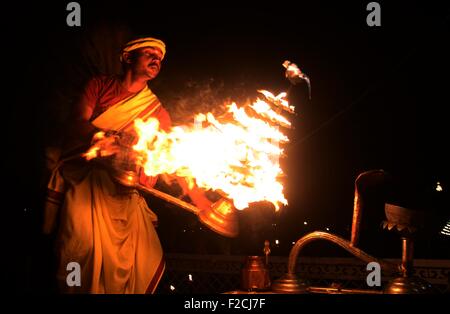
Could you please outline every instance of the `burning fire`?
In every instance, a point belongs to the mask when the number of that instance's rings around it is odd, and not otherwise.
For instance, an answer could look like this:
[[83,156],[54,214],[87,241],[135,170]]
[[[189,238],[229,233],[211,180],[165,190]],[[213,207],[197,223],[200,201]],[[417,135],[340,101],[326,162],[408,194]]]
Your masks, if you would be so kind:
[[99,157],[105,157],[113,155],[117,153],[119,149],[115,145],[116,142],[119,136],[115,135],[107,135],[105,132],[101,131],[96,133],[93,137],[92,142],[95,144],[82,156],[88,160],[90,160]]
[[[136,120],[135,127],[139,140],[133,147],[140,157],[137,163],[142,166],[146,175],[153,176],[166,173],[186,178],[189,182],[207,190],[211,189],[232,200],[236,209],[245,209],[251,202],[266,201],[271,202],[278,211],[281,204],[287,205],[287,201],[283,193],[283,186],[279,181],[283,173],[278,161],[283,152],[279,145],[289,141],[288,137],[281,132],[278,126],[290,127],[292,123],[280,114],[281,110],[293,112],[294,108],[284,99],[285,93],[276,96],[266,91],[260,91],[270,103],[259,99],[250,105],[239,107],[234,103],[228,106],[228,111],[224,116],[216,117],[211,113],[195,115],[195,124],[174,127],[168,132],[160,130],[158,119],[151,118],[146,121]],[[102,145],[96,144],[85,154],[86,158],[101,155]],[[274,111],[272,105],[276,106],[278,110]],[[105,142],[104,137],[100,142]]]

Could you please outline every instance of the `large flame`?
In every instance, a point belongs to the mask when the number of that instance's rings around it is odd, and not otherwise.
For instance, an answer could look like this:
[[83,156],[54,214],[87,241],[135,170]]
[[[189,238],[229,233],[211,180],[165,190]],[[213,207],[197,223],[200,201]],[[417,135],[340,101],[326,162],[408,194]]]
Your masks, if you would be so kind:
[[[251,202],[270,201],[278,211],[281,204],[287,205],[287,201],[283,193],[283,186],[279,180],[283,173],[278,161],[283,151],[278,144],[288,142],[289,138],[279,130],[277,124],[288,127],[292,124],[287,119],[272,109],[271,105],[259,99],[250,106],[239,107],[234,103],[228,106],[228,114],[221,117],[216,117],[211,113],[196,115],[194,124],[187,126],[175,126],[168,132],[159,129],[159,121],[150,117],[147,121],[135,120],[135,128],[138,134],[138,143],[133,147],[142,157],[141,163],[147,176],[154,176],[165,173],[172,174],[183,177],[205,189],[211,189],[232,200],[236,209],[245,209]],[[275,96],[266,91],[261,91],[268,100],[275,99],[284,107],[293,109],[284,99],[285,93]]]

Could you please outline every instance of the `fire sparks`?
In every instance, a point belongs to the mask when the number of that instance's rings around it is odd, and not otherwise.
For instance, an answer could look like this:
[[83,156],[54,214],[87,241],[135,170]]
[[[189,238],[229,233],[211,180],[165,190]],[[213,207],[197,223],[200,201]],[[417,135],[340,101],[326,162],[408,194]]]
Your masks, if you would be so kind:
[[[275,96],[266,91],[260,91],[266,98],[268,102],[259,99],[251,105],[239,107],[234,103],[228,106],[228,112],[222,116],[216,117],[211,113],[196,115],[193,125],[175,126],[168,132],[161,130],[157,119],[151,118],[144,122],[138,118],[135,122],[135,129],[138,135],[138,142],[132,147],[139,155],[138,165],[142,166],[146,175],[174,174],[187,179],[190,184],[194,184],[207,190],[211,189],[232,200],[236,209],[246,209],[252,202],[266,201],[271,202],[277,211],[281,204],[287,205],[287,201],[283,193],[283,185],[279,180],[283,174],[279,164],[279,159],[283,152],[279,145],[289,141],[288,137],[281,132],[278,126],[290,127],[292,123],[280,114],[281,110],[293,112],[294,107],[289,105],[285,99],[286,93]],[[94,158],[100,154],[105,144],[104,136],[100,136],[100,140],[86,153],[86,158]],[[273,105],[278,110],[274,112]]]

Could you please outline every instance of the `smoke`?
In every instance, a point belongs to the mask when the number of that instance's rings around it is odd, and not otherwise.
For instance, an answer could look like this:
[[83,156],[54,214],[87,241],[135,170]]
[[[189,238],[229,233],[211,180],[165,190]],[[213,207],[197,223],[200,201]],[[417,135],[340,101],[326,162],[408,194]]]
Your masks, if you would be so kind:
[[172,91],[160,94],[159,96],[166,109],[169,111],[173,124],[178,125],[193,123],[195,114],[211,112],[217,117],[223,115],[227,110],[226,106],[235,101],[238,105],[248,104],[252,99],[249,97],[257,95],[255,89],[246,88],[242,83],[234,86],[228,86],[222,81],[218,81],[214,79],[206,79],[208,80],[198,81],[189,80],[178,87],[176,91]]

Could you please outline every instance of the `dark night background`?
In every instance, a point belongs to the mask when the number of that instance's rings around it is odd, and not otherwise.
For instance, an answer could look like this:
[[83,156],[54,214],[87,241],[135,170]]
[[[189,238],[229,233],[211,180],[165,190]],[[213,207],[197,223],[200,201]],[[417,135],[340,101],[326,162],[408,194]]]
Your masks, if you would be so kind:
[[[74,97],[86,78],[97,69],[87,61],[102,59],[94,53],[109,47],[109,56],[117,57],[112,52],[128,34],[145,34],[163,39],[167,45],[167,53],[160,76],[149,84],[171,112],[181,98],[198,100],[200,88],[207,87],[208,92],[200,102],[215,96],[218,102],[224,98],[241,99],[255,97],[257,88],[278,92],[289,89],[289,83],[284,77],[283,60],[292,60],[312,79],[312,100],[308,99],[305,84],[292,87],[289,96],[298,113],[293,120],[295,130],[288,132],[292,142],[286,147],[288,157],[282,163],[288,176],[285,186],[289,205],[276,215],[266,209],[259,214],[254,210],[241,213],[242,234],[235,240],[226,240],[203,228],[193,216],[154,200],[148,200],[160,218],[159,232],[164,251],[205,254],[262,254],[264,239],[279,240],[281,245],[272,247],[272,254],[287,256],[292,242],[309,232],[329,228],[331,232],[349,239],[353,209],[354,181],[360,172],[372,169],[385,169],[396,181],[388,200],[409,208],[427,211],[432,218],[417,242],[415,256],[419,258],[450,258],[450,240],[439,233],[450,217],[448,163],[448,120],[450,57],[449,39],[450,10],[442,5],[434,5],[429,1],[392,3],[381,0],[381,27],[368,27],[366,5],[371,1],[335,2],[296,1],[291,3],[276,1],[251,5],[240,2],[197,4],[192,2],[162,6],[151,1],[142,2],[130,1],[119,4],[108,2],[79,1],[82,11],[82,27],[66,26],[66,1],[55,3],[16,4],[3,10],[5,35],[4,64],[13,97],[4,105],[9,126],[4,138],[8,146],[6,174],[9,188],[6,192],[7,205],[2,209],[12,217],[6,250],[12,257],[8,274],[18,291],[33,291],[32,278],[37,267],[48,262],[49,241],[39,234],[39,224],[42,211],[44,148],[56,143],[67,121]],[[380,229],[381,220],[374,219],[363,229],[361,248],[379,257],[400,257],[400,238]],[[329,244],[318,243],[304,253],[315,256],[338,256],[346,254]],[[435,192],[437,182],[441,183],[443,192]],[[103,68],[113,69],[119,64],[107,64]],[[250,229],[257,237],[249,242]]]

